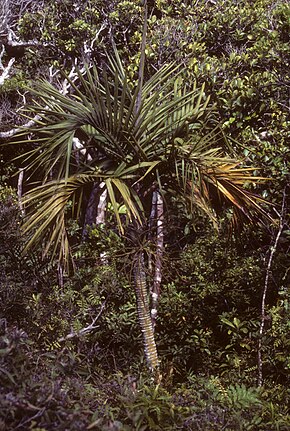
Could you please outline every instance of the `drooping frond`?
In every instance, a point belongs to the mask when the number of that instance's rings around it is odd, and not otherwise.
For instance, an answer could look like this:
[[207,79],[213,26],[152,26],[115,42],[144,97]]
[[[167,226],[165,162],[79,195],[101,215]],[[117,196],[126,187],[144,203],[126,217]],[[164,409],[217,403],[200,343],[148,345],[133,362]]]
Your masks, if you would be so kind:
[[[141,224],[143,215],[143,209],[142,204],[136,192],[126,184],[127,173],[120,171],[118,176],[112,173],[102,174],[97,172],[95,173],[78,174],[65,179],[52,181],[34,188],[24,196],[23,203],[27,210],[27,217],[22,227],[23,233],[31,233],[31,237],[27,243],[24,252],[34,245],[45,241],[43,248],[43,255],[46,255],[53,244],[59,243],[59,252],[62,258],[68,263],[69,257],[68,237],[66,227],[68,217],[73,217],[79,219],[80,214],[81,202],[83,195],[82,193],[84,186],[98,182],[104,182],[107,189],[109,198],[118,224],[119,230],[124,233],[123,224],[120,218],[119,209],[120,203],[125,206],[127,216],[130,221],[135,220]],[[56,248],[53,251],[53,257],[56,252]]]
[[261,204],[270,204],[264,200],[264,199],[245,188],[245,185],[255,184],[259,181],[265,181],[266,178],[256,177],[251,174],[252,169],[246,168],[236,168],[237,164],[228,165],[224,165],[212,171],[208,171],[206,175],[209,184],[216,190],[221,202],[225,201],[234,207],[234,224],[238,224],[239,219],[242,221],[246,219],[251,222],[259,221],[264,221],[273,222],[273,220],[267,211],[264,210]]
[[253,169],[245,167],[237,167],[238,163],[226,158],[213,158],[211,152],[207,152],[202,161],[201,157],[198,164],[191,160],[182,159],[177,166],[177,178],[183,194],[189,200],[192,209],[195,206],[199,207],[212,221],[215,226],[217,226],[217,221],[214,210],[214,201],[222,207],[223,203],[234,208],[234,225],[243,220],[254,221],[261,220],[273,222],[272,218],[266,210],[260,204],[268,204],[265,200],[244,187],[245,185],[256,184],[257,182],[266,180],[265,178],[253,176],[251,172]]
[[[23,203],[27,210],[27,215],[22,227],[23,233],[30,234],[30,238],[25,247],[24,252],[31,248],[35,244],[43,244],[42,248],[44,257],[47,253],[54,243],[54,246],[52,255],[53,257],[59,249],[59,257],[64,260],[66,265],[68,265],[70,251],[68,243],[67,226],[66,228],[67,214],[71,202],[76,203],[77,199],[81,198],[82,194],[77,196],[78,191],[86,184],[94,182],[100,178],[94,175],[79,175],[66,179],[56,180],[34,188],[24,196]],[[78,212],[80,207],[77,204]]]

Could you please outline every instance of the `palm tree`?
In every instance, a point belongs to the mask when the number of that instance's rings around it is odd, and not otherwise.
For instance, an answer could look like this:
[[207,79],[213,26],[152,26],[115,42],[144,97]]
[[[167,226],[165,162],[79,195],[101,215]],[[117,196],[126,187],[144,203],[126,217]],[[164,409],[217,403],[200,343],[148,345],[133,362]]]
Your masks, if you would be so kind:
[[[32,92],[36,101],[27,109],[39,119],[35,128],[23,131],[22,135],[29,133],[29,138],[22,141],[28,144],[37,143],[26,155],[26,164],[31,173],[39,178],[39,184],[32,187],[24,198],[26,217],[22,230],[31,234],[25,250],[41,242],[44,256],[50,248],[68,268],[70,257],[70,248],[66,227],[68,216],[79,218],[84,205],[84,192],[90,185],[97,207],[99,194],[94,191],[102,184],[107,192],[107,198],[113,208],[117,225],[121,234],[129,230],[136,238],[143,235],[144,227],[152,225],[152,209],[159,201],[159,209],[155,211],[155,219],[161,220],[165,202],[173,195],[191,208],[197,207],[208,215],[216,225],[216,218],[211,199],[213,194],[234,206],[234,220],[241,216],[250,219],[256,214],[267,216],[260,206],[262,200],[243,188],[244,183],[257,181],[249,169],[243,167],[223,151],[226,140],[214,119],[203,85],[198,89],[195,83],[191,89],[187,89],[182,79],[182,70],[173,64],[164,66],[140,87],[138,83],[134,86],[128,78],[117,53],[115,57],[108,56],[108,66],[100,73],[96,67],[87,67],[84,74],[79,72],[77,82],[70,81],[72,93],[64,95],[47,81],[40,82]],[[138,314],[144,342],[145,354],[149,368],[155,371],[158,367],[158,358],[154,336],[154,322],[151,318],[143,250],[139,248],[135,255],[133,269]],[[156,272],[159,276],[153,296],[153,310],[155,315],[161,278],[160,274],[163,242],[162,222],[157,230],[157,247]],[[76,142],[80,143],[87,155],[81,159],[77,156]],[[118,210],[121,203],[126,209],[126,219],[121,218]],[[68,212],[68,202],[72,202],[72,213]],[[152,208],[148,204],[155,201]]]

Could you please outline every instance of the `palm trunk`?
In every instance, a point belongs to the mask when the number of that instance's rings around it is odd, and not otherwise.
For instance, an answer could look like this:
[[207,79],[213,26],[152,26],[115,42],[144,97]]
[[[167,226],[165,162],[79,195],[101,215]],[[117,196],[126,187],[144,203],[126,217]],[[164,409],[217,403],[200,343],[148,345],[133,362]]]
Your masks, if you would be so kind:
[[139,321],[141,328],[143,339],[145,355],[148,366],[151,371],[156,371],[159,365],[158,356],[154,335],[154,332],[150,312],[149,301],[144,263],[144,256],[142,252],[138,252],[134,264],[134,279],[135,289],[137,304],[137,309]]

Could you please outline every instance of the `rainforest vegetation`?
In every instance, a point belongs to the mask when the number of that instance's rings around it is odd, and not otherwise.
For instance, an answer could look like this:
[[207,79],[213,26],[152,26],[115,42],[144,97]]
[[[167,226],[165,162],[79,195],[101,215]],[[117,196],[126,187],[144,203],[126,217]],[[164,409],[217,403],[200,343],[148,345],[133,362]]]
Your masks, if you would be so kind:
[[290,286],[290,229],[289,224],[290,176],[290,3],[284,0],[174,0],[104,0],[2,0],[0,11],[0,430],[118,430],[285,431],[290,429]]

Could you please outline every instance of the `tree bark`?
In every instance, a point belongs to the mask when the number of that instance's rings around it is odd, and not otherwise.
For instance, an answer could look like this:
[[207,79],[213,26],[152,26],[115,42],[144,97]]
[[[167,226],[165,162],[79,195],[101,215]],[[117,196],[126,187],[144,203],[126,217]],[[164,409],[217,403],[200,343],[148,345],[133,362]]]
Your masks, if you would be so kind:
[[97,210],[98,201],[99,189],[99,184],[95,183],[91,191],[89,198],[88,204],[86,210],[84,224],[82,235],[82,239],[85,240],[88,234],[88,230],[87,227],[92,225],[96,222]]
[[82,238],[85,239],[87,235],[87,226],[91,226],[94,224],[99,225],[105,222],[105,217],[107,201],[107,191],[104,187],[104,183],[103,182],[99,184],[95,183],[93,186],[92,190],[90,194],[89,200],[86,211],[83,231]]
[[[157,194],[154,190],[152,194],[151,209],[149,218],[148,229],[148,238],[151,246],[152,243],[153,245],[154,233],[155,223],[156,219],[157,205]],[[153,275],[153,252],[149,251],[148,256],[148,265],[149,273]]]
[[99,202],[97,207],[96,224],[97,225],[104,224],[105,222],[106,211],[107,203],[107,190],[105,187],[104,189],[105,183],[102,182],[99,187],[103,189],[99,198]]
[[19,172],[17,188],[18,202],[20,211],[22,216],[26,215],[25,214],[22,200],[23,190],[23,184],[24,172],[24,168],[20,168]]
[[154,335],[154,331],[153,327],[150,313],[149,300],[146,277],[145,269],[144,256],[143,252],[138,252],[134,264],[134,280],[138,314],[139,322],[142,331],[145,355],[147,363],[149,370],[153,372],[158,370],[159,364],[158,355]]
[[164,206],[163,199],[159,191],[157,190],[153,192],[156,196],[153,200],[156,204],[156,245],[155,266],[155,270],[153,282],[153,287],[151,293],[152,302],[151,311],[151,317],[154,330],[155,329],[158,312],[158,305],[160,294],[160,289],[162,278],[162,262],[164,247]]

